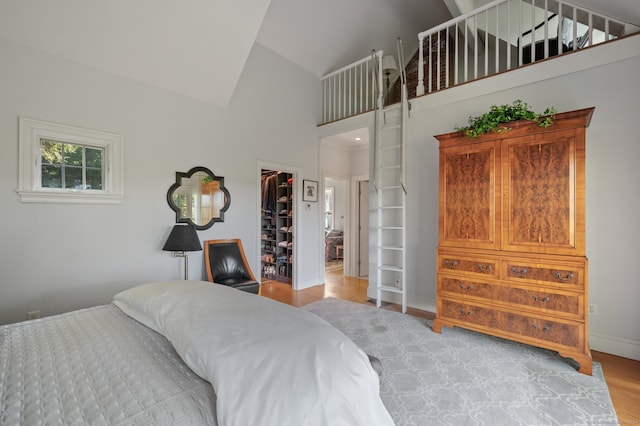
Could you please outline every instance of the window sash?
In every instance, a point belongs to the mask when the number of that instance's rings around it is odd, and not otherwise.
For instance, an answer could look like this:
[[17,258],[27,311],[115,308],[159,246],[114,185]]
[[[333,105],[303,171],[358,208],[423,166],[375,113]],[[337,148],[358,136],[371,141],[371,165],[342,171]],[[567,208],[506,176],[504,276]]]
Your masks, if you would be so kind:
[[[48,138],[41,138],[39,145],[39,155],[40,163],[38,167],[40,174],[37,180],[41,189],[54,189],[65,190],[69,189],[91,191],[103,191],[105,147],[66,142]],[[80,157],[75,159],[66,153],[71,152],[71,146],[80,150]],[[92,163],[97,166],[89,166],[88,152],[96,151]],[[80,183],[75,182],[71,184],[70,176],[79,174]],[[50,170],[52,177],[45,185],[46,175],[45,170]],[[46,159],[45,146],[51,146],[51,152]],[[95,187],[90,182],[98,183]]]

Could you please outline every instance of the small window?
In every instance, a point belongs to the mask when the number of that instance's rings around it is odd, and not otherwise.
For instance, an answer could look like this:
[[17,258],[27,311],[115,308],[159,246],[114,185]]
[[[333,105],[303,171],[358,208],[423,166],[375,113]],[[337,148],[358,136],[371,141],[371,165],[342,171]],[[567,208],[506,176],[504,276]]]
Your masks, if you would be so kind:
[[117,204],[122,202],[122,141],[120,135],[29,119],[20,117],[20,169],[18,193],[22,202],[64,203],[88,203]]
[[41,138],[40,143],[41,164],[40,169],[40,187],[45,188],[78,189],[85,190],[103,190],[104,171],[103,166],[104,148],[91,146],[67,143],[50,139]]

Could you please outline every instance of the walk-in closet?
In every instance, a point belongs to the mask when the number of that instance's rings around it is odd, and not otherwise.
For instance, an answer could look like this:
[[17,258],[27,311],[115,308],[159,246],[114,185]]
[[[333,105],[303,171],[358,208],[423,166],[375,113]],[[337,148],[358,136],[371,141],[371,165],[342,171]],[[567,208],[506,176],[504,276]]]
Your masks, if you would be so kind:
[[263,279],[274,280],[291,284],[293,275],[294,231],[294,213],[293,174],[275,170],[262,169],[261,175],[261,274]]

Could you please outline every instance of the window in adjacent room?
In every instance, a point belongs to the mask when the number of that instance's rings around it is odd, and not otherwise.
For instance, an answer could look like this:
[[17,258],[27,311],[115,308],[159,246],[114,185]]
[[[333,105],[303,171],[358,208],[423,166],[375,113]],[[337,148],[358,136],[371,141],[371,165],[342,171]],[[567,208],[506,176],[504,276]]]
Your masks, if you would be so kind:
[[115,134],[25,118],[21,117],[19,141],[20,147],[20,169],[18,193],[22,202],[118,204],[122,202],[122,138]]
[[331,231],[334,227],[334,201],[335,187],[325,187],[325,204],[324,225],[325,233]]

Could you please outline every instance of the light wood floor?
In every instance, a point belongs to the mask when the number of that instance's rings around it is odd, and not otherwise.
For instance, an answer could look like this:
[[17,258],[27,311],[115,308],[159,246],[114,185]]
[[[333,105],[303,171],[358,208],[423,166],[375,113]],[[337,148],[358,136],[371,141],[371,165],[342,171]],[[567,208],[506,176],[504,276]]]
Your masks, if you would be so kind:
[[[640,425],[640,361],[633,360],[599,352],[592,351],[593,359],[601,364],[620,425]],[[346,277],[342,276],[342,270],[325,273],[325,284],[298,291],[293,291],[291,285],[271,281],[263,282],[260,293],[264,296],[295,306],[301,306],[328,297],[332,297],[359,303],[368,303],[366,292],[368,280]],[[434,314],[429,312],[408,308],[408,314],[433,320]],[[385,309],[400,311],[400,306],[390,304]]]

